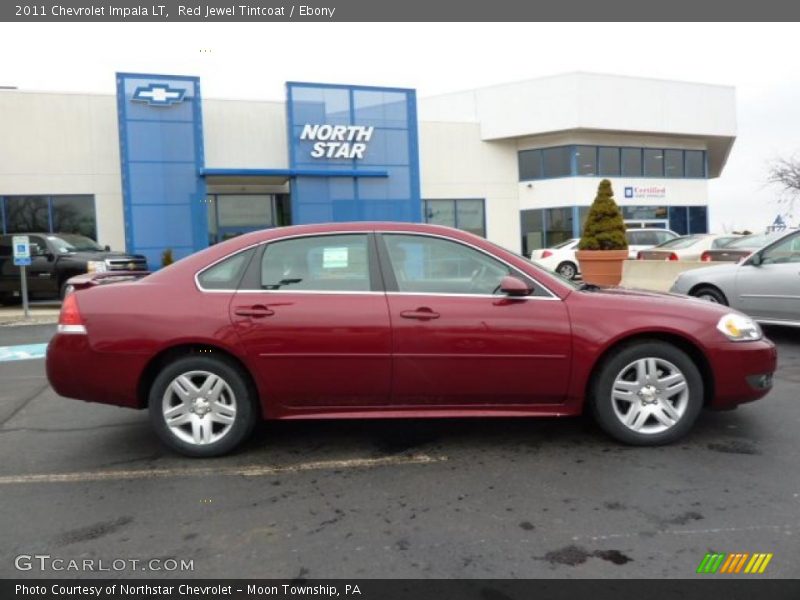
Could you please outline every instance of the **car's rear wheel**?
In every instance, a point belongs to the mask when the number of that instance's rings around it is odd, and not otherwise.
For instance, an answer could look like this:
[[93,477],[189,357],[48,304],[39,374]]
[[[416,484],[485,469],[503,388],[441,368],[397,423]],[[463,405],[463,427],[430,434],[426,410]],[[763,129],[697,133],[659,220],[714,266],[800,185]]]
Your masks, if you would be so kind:
[[213,457],[228,453],[244,441],[251,433],[257,420],[254,395],[246,377],[235,363],[222,357],[192,355],[179,359],[164,367],[154,380],[149,396],[149,412],[155,429],[162,441],[171,448],[185,455],[197,457]]
[[671,344],[654,340],[628,344],[605,360],[593,382],[591,405],[598,424],[613,437],[625,443],[635,445],[658,445],[671,443],[685,435],[693,425],[703,405],[703,380],[697,367],[687,354]]
[[691,292],[692,296],[714,303],[716,303],[727,306],[728,304],[726,297],[720,290],[712,286],[702,286]]
[[575,264],[569,261],[561,262],[556,269],[556,272],[563,277],[570,280],[574,279],[577,275],[577,268]]

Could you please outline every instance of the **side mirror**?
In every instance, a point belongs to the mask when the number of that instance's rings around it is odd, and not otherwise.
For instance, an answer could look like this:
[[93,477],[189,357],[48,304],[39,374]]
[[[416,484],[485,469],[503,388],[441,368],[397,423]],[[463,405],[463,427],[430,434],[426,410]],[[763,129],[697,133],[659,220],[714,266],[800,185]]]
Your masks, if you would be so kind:
[[511,297],[517,297],[528,296],[533,291],[527,283],[515,276],[508,275],[508,276],[503,277],[500,283],[500,291],[504,294]]
[[109,245],[105,245],[104,248],[105,251],[107,252],[111,251],[111,249]]
[[744,263],[754,266],[761,266],[762,262],[761,252],[754,252]]

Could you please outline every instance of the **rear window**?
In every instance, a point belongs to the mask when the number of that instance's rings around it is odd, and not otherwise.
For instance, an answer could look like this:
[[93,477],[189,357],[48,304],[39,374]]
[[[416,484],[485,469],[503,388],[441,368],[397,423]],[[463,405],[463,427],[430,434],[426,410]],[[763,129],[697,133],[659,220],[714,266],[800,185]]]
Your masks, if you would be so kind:
[[203,289],[210,290],[236,290],[252,255],[254,249],[249,249],[227,258],[208,268],[198,275],[198,282]]
[[683,249],[688,248],[701,241],[704,236],[698,236],[685,236],[672,239],[665,242],[656,247],[659,249]]
[[781,232],[773,232],[771,233],[757,234],[744,237],[730,243],[726,247],[731,248],[754,249],[759,248],[781,237],[785,233]]

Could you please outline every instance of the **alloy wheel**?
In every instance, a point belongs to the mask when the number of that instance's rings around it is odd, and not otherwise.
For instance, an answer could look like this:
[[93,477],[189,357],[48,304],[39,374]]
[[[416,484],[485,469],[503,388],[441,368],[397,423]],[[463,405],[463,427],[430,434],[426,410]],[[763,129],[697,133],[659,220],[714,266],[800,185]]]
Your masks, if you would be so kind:
[[685,376],[681,370],[672,363],[662,358],[648,357],[636,360],[622,369],[615,379],[612,388],[612,403],[614,414],[626,428],[641,434],[652,435],[664,432],[676,425],[683,416],[689,403],[689,387]]
[[163,418],[171,433],[181,441],[194,445],[206,445],[214,443],[222,439],[231,431],[237,416],[237,402],[230,385],[220,376],[208,371],[197,370],[184,373],[174,378],[167,387],[163,395],[162,406]]

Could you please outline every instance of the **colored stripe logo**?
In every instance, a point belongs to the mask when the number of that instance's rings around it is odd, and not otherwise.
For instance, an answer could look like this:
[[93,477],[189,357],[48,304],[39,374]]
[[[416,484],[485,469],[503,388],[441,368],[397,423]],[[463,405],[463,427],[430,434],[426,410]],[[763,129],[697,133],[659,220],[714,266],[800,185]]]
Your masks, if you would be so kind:
[[760,574],[764,573],[774,553],[707,553],[699,565],[696,572],[699,574]]

